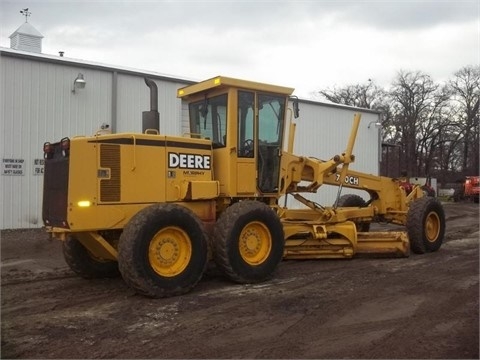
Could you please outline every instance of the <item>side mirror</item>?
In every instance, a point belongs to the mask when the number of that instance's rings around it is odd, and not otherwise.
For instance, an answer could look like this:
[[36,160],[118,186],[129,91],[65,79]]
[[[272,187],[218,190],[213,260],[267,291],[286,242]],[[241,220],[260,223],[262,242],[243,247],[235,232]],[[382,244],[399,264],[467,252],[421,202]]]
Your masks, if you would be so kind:
[[299,102],[298,97],[294,96],[289,97],[292,99],[293,103],[293,113],[295,118],[298,118],[299,116],[299,110],[300,112],[299,106]]

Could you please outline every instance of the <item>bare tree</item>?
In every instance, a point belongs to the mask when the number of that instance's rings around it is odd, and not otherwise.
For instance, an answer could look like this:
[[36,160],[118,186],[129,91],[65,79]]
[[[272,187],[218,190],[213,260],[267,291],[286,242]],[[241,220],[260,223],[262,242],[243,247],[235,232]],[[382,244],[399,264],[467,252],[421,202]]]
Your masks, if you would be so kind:
[[444,86],[439,88],[433,95],[428,112],[419,124],[419,129],[417,135],[417,149],[419,156],[419,165],[418,170],[424,172],[424,174],[430,175],[435,171],[439,171],[441,167],[441,149],[443,146],[443,134],[451,127],[450,110],[449,106],[450,94],[448,87]]
[[461,128],[462,140],[462,162],[461,164],[464,175],[471,174],[479,174],[479,114],[480,92],[480,66],[465,66],[454,74],[454,78],[449,82],[454,94],[453,98],[457,112],[459,124]]
[[385,91],[374,83],[370,78],[366,84],[347,85],[345,87],[322,90],[318,91],[318,94],[325,99],[334,103],[369,109],[374,109],[376,105],[385,95]]
[[[462,134],[462,130],[458,123],[450,120],[441,133],[439,141],[441,145],[437,149],[439,168],[437,175],[442,186],[445,186],[447,182],[453,180],[447,175],[458,173],[458,170],[461,169],[461,147],[463,135]],[[456,118],[453,113],[448,117],[452,119]]]
[[428,145],[432,139],[437,139],[434,135],[435,127],[435,117],[432,115],[435,111],[445,99],[444,94],[440,95],[437,91],[440,87],[433,82],[430,76],[419,71],[415,72],[410,72],[400,71],[397,76],[390,91],[390,95],[393,101],[392,107],[393,111],[392,123],[403,147],[401,162],[404,166],[404,170],[411,176],[416,176],[425,175],[430,170],[425,168],[425,152]]
[[319,90],[316,95],[320,95],[320,97],[334,103],[363,108],[376,110],[380,112],[381,114],[383,128],[382,133],[382,141],[391,141],[395,142],[395,135],[391,128],[387,125],[391,123],[392,111],[388,94],[385,89],[379,86],[372,80],[368,79],[367,83],[363,84],[348,85],[344,87],[329,89]]
[[382,141],[385,145],[387,159],[390,153],[396,161],[395,165],[401,164],[391,173],[396,173],[404,169],[409,176],[421,176],[428,175],[437,176],[442,183],[452,180],[448,175],[463,172],[463,175],[479,173],[479,115],[480,93],[480,66],[466,66],[454,74],[454,78],[445,85],[434,82],[429,75],[419,71],[399,71],[388,91],[378,86],[369,79],[367,83],[317,91],[322,98],[335,103],[377,110],[382,113]]

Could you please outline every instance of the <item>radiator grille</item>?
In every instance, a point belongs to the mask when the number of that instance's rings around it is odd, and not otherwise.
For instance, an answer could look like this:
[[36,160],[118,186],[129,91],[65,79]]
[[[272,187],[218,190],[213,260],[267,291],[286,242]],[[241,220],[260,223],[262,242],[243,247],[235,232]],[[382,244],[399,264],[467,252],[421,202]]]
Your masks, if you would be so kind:
[[120,172],[120,145],[102,144],[100,146],[100,167],[103,168],[110,169],[110,179],[100,179],[100,202],[120,202],[120,189],[121,185],[120,180],[121,179]]

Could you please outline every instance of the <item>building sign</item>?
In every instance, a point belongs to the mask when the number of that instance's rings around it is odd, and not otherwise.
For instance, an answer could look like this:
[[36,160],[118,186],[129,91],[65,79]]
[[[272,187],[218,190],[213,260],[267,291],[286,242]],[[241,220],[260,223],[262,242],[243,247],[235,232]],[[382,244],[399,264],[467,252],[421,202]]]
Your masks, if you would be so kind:
[[24,159],[17,159],[3,158],[2,161],[2,175],[17,176],[21,176],[25,175],[24,168]]
[[33,175],[43,175],[44,173],[44,159],[34,159],[33,164]]

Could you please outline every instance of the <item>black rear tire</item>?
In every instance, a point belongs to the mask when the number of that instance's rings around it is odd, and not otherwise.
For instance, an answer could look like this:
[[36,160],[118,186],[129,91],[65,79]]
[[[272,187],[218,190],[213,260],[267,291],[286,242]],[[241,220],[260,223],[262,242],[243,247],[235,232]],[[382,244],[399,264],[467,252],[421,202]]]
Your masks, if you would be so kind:
[[264,203],[246,200],[232,205],[223,212],[215,226],[213,240],[213,256],[216,264],[226,277],[235,282],[242,283],[254,283],[264,281],[272,276],[283,257],[284,246],[285,242],[283,227],[276,213]]
[[74,235],[69,235],[63,243],[63,252],[64,258],[70,269],[80,276],[87,279],[98,278],[111,278],[120,276],[117,261],[105,260],[96,258],[76,239]]
[[[366,203],[364,199],[358,195],[354,194],[345,194],[340,197],[338,203],[338,207],[367,207]],[[355,224],[358,232],[369,232],[370,228],[370,222],[368,222],[354,221]]]
[[120,271],[126,283],[138,293],[155,298],[174,296],[188,292],[199,282],[206,268],[208,247],[204,228],[202,223],[191,210],[176,204],[156,204],[143,209],[133,216],[124,229],[119,241],[118,258]]
[[440,248],[444,238],[445,230],[445,217],[443,208],[441,204],[436,198],[428,197],[423,197],[412,202],[408,211],[406,225],[410,243],[411,250],[415,253],[420,254],[436,251]]

